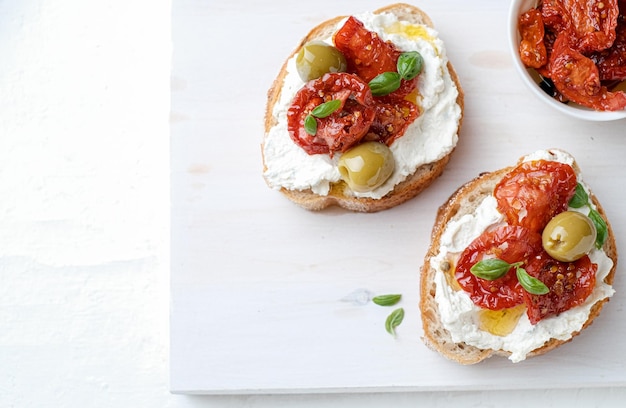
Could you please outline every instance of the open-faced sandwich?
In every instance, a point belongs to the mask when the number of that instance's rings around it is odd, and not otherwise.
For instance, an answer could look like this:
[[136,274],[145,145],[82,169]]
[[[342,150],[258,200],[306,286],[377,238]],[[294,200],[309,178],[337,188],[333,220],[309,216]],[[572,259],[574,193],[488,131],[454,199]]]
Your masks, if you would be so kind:
[[504,355],[514,362],[550,351],[569,341],[592,322],[599,314],[603,305],[614,293],[612,286],[617,260],[614,236],[602,207],[582,178],[580,170],[572,156],[562,150],[552,149],[524,156],[515,166],[483,174],[461,187],[439,209],[431,237],[432,241],[421,272],[421,308],[425,344],[450,359],[463,364],[474,364],[494,355]]
[[262,145],[263,175],[269,186],[282,192],[290,199],[306,209],[319,210],[334,204],[353,211],[372,212],[393,207],[415,196],[441,174],[457,143],[463,112],[463,94],[456,74],[447,58],[445,48],[429,17],[418,8],[405,4],[395,4],[372,12],[331,19],[314,28],[303,40],[282,67],[269,92],[265,118],[265,134]]

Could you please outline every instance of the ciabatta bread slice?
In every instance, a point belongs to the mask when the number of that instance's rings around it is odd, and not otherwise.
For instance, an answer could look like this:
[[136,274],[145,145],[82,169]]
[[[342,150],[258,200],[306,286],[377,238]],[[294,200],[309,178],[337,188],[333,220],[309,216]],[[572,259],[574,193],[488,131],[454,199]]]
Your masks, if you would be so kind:
[[[438,352],[447,358],[462,364],[474,364],[492,356],[503,356],[511,358],[511,352],[507,350],[476,347],[468,342],[455,340],[442,319],[441,306],[437,299],[437,292],[448,288],[438,287],[437,282],[447,286],[449,282],[435,279],[439,268],[454,268],[455,254],[442,255],[442,237],[451,221],[457,221],[467,214],[474,214],[485,198],[493,195],[494,188],[501,179],[516,166],[506,168],[482,174],[459,188],[438,210],[431,236],[431,243],[421,270],[420,308],[423,326],[423,340],[428,347]],[[571,336],[563,339],[550,338],[514,362],[527,357],[540,355],[556,348],[569,341],[592,323],[599,314],[604,304],[609,300],[608,295],[596,301],[590,309],[587,318],[579,329],[570,332]],[[612,266],[607,267],[608,271],[603,279],[605,285],[612,285],[618,258],[614,235],[605,213],[596,196],[590,192],[589,198],[607,224],[607,237],[602,249],[612,262]],[[579,173],[578,165],[574,161],[572,167]],[[560,152],[553,149],[548,152]]]
[[[394,187],[392,191],[380,198],[362,197],[357,197],[343,181],[332,182],[328,194],[317,194],[311,188],[297,189],[274,185],[266,179],[272,188],[278,188],[284,195],[297,204],[309,210],[321,210],[330,206],[338,206],[349,210],[363,212],[374,212],[384,210],[400,204],[416,196],[433,182],[443,171],[455,147],[435,161],[421,165]],[[287,71],[288,61],[309,41],[329,38],[333,35],[338,25],[347,16],[340,16],[324,22],[311,30],[285,62],[268,92],[268,99],[265,115],[265,135],[262,147],[264,176],[268,169],[265,146],[270,129],[276,125],[277,119],[273,112],[275,106],[280,99]],[[427,14],[417,7],[406,4],[397,3],[377,10],[373,14],[393,13],[401,20],[413,24],[419,24],[433,28],[433,23]],[[446,65],[450,76],[455,85],[458,92],[456,102],[461,112],[456,129],[457,137],[461,126],[464,104],[464,95],[457,75],[449,60]]]

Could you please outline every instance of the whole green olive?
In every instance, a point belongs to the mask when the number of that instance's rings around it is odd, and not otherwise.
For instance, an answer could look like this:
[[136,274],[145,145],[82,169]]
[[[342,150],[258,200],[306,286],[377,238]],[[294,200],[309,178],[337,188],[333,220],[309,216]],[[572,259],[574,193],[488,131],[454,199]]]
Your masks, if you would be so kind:
[[546,226],[543,231],[542,238],[543,247],[550,256],[560,261],[567,262],[572,262],[584,256],[594,247],[597,233],[594,223],[590,218],[581,213],[574,211],[565,211],[555,216]]
[[321,41],[312,41],[307,43],[301,48],[296,57],[296,65],[298,73],[303,81],[309,81],[320,77],[329,72],[345,72],[347,68],[346,60],[343,54],[335,47]]
[[342,180],[344,180],[353,191],[358,192],[365,192],[370,191],[380,186],[390,177],[394,170],[395,166],[395,162],[391,150],[384,144],[377,142],[364,142],[343,153],[339,160],[338,166]]

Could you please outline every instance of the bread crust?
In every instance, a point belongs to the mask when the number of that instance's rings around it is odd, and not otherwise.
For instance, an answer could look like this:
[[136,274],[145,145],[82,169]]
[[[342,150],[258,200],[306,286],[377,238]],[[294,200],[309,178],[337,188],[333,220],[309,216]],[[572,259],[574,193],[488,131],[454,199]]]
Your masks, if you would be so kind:
[[[474,364],[496,355],[508,357],[511,353],[501,350],[481,349],[465,343],[455,343],[441,321],[435,296],[436,286],[434,281],[436,270],[431,267],[431,258],[437,256],[441,243],[441,237],[448,223],[472,212],[486,196],[493,194],[494,187],[504,176],[515,167],[511,166],[500,170],[481,174],[461,187],[438,209],[431,235],[431,243],[426,255],[421,271],[420,282],[420,306],[423,328],[423,341],[430,348],[449,359],[465,365]],[[600,313],[603,306],[611,298],[605,298],[595,303],[591,309],[589,316],[580,331],[573,332],[570,338],[566,340],[551,339],[542,346],[530,352],[527,357],[542,355],[570,341],[584,329],[589,326]],[[611,226],[607,220],[607,238],[603,246],[605,252],[613,261],[613,266],[609,273],[603,281],[612,286],[618,258],[614,234]],[[590,198],[605,221],[608,219],[605,212],[596,196],[591,192]],[[575,163],[573,168],[578,169]]]
[[[447,155],[434,162],[425,164],[416,169],[414,173],[395,186],[393,190],[380,199],[354,197],[349,192],[348,185],[341,181],[333,184],[327,196],[319,195],[309,190],[290,190],[283,187],[279,190],[289,199],[305,209],[315,211],[321,210],[331,206],[338,206],[351,211],[362,212],[375,212],[385,210],[398,205],[416,196],[442,174],[454,150],[454,147]],[[279,99],[284,79],[287,73],[287,63],[308,41],[327,38],[333,33],[336,25],[347,16],[339,16],[322,23],[315,27],[302,40],[290,56],[286,59],[268,92],[268,100],[266,108],[264,122],[266,135],[275,124],[275,120],[272,115],[273,108]],[[417,7],[402,3],[397,3],[375,10],[375,14],[390,12],[407,21],[418,23],[433,27],[432,21],[426,13]],[[461,110],[457,131],[458,136],[460,132],[464,111],[464,94],[458,76],[449,60],[447,66],[450,75],[458,90],[458,95],[456,101]],[[263,156],[263,170],[266,170],[265,158]]]

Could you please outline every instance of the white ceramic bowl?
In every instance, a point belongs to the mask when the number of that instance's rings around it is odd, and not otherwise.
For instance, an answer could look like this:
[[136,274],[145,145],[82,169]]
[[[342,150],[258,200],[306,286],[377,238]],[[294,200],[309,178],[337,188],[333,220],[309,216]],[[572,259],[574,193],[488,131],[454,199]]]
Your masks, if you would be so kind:
[[626,118],[626,110],[610,112],[597,111],[571,103],[567,104],[559,102],[550,96],[539,87],[538,82],[534,79],[529,70],[522,64],[519,54],[519,48],[520,38],[517,26],[519,16],[531,8],[537,6],[538,0],[513,0],[510,7],[508,28],[509,32],[509,44],[513,59],[514,65],[522,80],[533,93],[546,104],[558,111],[576,118],[592,121],[608,121],[622,119]]

